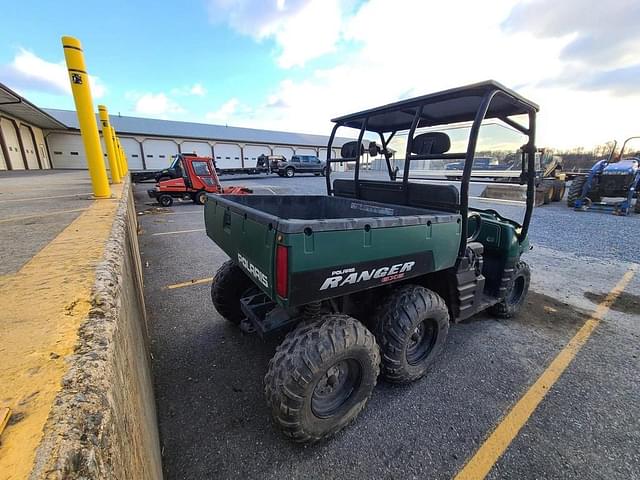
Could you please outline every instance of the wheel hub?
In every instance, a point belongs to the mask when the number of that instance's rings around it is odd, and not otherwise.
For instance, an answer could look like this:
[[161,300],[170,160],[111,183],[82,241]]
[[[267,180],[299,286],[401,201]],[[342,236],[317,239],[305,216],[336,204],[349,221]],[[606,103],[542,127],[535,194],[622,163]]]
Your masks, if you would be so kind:
[[335,415],[348,400],[359,385],[362,373],[360,365],[358,362],[352,359],[348,359],[339,361],[328,368],[325,372],[318,380],[314,389],[311,400],[311,406],[315,415],[320,418],[327,418]]
[[407,343],[406,356],[408,363],[414,365],[421,363],[431,352],[436,342],[438,334],[436,321],[432,319],[426,319],[418,324],[410,336]]

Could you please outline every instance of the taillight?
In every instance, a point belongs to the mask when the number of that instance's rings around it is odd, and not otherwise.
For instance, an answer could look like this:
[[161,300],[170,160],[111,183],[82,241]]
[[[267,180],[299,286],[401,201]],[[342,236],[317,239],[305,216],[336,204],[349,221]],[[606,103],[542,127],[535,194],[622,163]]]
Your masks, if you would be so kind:
[[288,248],[283,245],[278,245],[276,249],[276,291],[277,295],[283,298],[287,298],[288,294]]

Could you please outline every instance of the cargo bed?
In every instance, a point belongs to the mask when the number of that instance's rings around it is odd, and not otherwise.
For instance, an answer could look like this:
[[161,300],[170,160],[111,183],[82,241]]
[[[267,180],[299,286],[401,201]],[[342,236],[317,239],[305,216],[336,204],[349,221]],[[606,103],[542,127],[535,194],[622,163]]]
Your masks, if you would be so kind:
[[[459,214],[415,207],[340,197],[320,196],[263,196],[257,195],[235,196],[216,195],[208,197],[205,207],[206,234],[252,277],[255,283],[271,298],[284,306],[295,306],[377,286],[385,282],[408,278],[451,267],[455,262],[461,231]],[[288,295],[278,295],[274,286],[276,278],[276,250],[278,246],[286,247],[288,253],[287,268]],[[326,285],[327,278],[347,277],[349,272],[375,271],[379,273],[374,277],[365,275],[366,281]],[[385,270],[399,273],[392,278],[384,274]]]

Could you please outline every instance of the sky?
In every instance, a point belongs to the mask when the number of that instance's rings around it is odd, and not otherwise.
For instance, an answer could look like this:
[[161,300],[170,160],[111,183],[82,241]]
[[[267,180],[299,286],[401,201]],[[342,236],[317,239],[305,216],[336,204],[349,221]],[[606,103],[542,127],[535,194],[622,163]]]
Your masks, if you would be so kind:
[[71,34],[82,41],[95,104],[104,104],[115,114],[323,134],[329,134],[333,117],[406,98],[493,78],[539,104],[537,145],[558,148],[587,147],[640,133],[640,5],[637,0],[296,0],[185,0],[181,2],[122,1],[96,2],[27,0],[15,8],[2,8],[3,20],[0,32],[0,80],[40,107],[74,109],[59,37]]

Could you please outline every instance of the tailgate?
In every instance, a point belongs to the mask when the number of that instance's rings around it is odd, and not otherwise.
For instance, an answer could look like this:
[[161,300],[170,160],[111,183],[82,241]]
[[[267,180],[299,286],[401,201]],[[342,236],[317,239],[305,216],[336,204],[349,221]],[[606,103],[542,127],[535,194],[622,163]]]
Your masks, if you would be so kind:
[[272,298],[274,298],[274,256],[277,219],[266,215],[261,212],[256,216],[256,210],[233,201],[234,196],[215,195],[207,198],[204,210],[206,233],[231,259],[241,267],[254,282],[260,288]]

